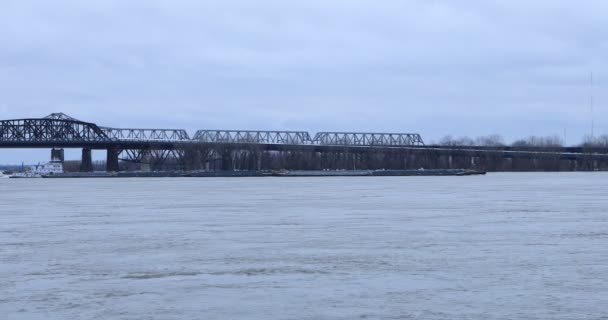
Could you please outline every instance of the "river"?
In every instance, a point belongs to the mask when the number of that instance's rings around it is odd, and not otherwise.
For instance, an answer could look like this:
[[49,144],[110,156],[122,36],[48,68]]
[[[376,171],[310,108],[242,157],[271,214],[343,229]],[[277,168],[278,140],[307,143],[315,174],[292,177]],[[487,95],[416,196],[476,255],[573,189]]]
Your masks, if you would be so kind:
[[605,319],[608,314],[608,173],[496,173],[483,176],[455,177],[210,178],[108,179],[0,179],[0,313],[11,319],[537,319]]

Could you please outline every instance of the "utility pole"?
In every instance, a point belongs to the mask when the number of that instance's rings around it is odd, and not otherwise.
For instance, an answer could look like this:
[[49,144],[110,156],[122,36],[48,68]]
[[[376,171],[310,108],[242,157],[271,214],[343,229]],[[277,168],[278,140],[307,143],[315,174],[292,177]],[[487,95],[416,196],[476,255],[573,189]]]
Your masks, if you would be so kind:
[[591,71],[590,74],[590,102],[591,122],[591,137],[593,140],[594,136],[594,92],[593,88],[594,84],[593,71]]

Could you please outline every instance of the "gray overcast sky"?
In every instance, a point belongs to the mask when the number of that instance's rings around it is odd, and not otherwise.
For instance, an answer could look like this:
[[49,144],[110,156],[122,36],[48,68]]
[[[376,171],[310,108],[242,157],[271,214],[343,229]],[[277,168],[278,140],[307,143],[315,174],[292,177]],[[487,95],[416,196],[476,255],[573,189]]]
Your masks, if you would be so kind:
[[607,93],[608,77],[608,1],[517,0],[493,1],[391,1],[325,0],[289,1],[190,1],[58,0],[52,1],[2,0],[0,14],[0,118],[38,117],[61,111],[77,118],[109,126],[156,127],[205,128],[250,129],[339,130],[418,132],[429,142],[448,134],[457,135],[502,134],[507,140],[530,135],[562,135],[566,129],[569,144],[577,142],[590,131],[589,74],[595,72],[596,132],[608,133]]

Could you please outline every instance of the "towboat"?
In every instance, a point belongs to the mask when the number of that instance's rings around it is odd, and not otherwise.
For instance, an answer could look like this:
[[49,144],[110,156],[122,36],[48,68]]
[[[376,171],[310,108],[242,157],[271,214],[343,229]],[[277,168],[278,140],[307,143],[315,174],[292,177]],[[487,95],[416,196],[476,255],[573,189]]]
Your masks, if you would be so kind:
[[42,176],[47,176],[64,173],[62,161],[52,161],[50,162],[35,165],[28,168],[24,171],[20,172],[16,172],[9,176],[9,178],[42,178]]

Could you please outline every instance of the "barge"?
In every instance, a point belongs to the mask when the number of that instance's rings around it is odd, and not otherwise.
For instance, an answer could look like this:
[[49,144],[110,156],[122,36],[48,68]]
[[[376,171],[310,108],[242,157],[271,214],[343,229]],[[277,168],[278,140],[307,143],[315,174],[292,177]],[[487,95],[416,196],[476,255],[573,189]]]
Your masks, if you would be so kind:
[[487,172],[463,169],[419,169],[417,170],[338,170],[334,171],[326,170],[312,170],[290,171],[286,170],[274,171],[160,171],[144,172],[140,171],[128,172],[102,172],[80,173],[55,173],[48,175],[42,175],[42,178],[141,178],[180,177],[199,177],[203,178],[224,177],[375,177],[398,176],[460,176],[483,175]]

